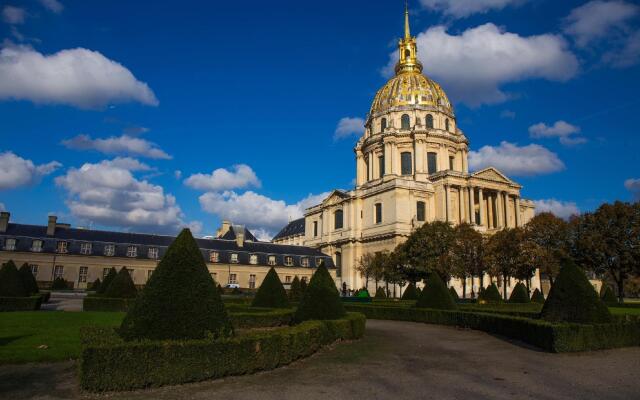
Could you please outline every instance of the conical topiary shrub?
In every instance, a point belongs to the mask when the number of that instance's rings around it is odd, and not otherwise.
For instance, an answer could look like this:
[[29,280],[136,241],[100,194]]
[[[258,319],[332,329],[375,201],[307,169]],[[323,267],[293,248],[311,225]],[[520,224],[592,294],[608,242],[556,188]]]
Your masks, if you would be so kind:
[[377,299],[386,299],[387,297],[386,293],[383,287],[378,287],[377,289],[374,297]]
[[605,323],[611,321],[611,315],[606,305],[601,300],[584,273],[570,260],[565,260],[544,304],[541,314],[542,318],[549,321],[560,322],[571,322],[588,324],[597,323]]
[[117,270],[113,267],[112,267],[104,278],[104,279],[97,293],[97,294],[102,295],[106,292],[111,283],[115,278],[117,275]]
[[416,303],[416,307],[421,308],[429,308],[436,309],[453,310],[457,308],[455,302],[445,284],[437,273],[431,273],[426,282],[421,294]]
[[543,304],[545,301],[544,295],[542,293],[537,287],[532,294],[531,297],[531,302],[541,304]]
[[138,339],[193,339],[204,338],[210,335],[214,337],[229,336],[233,333],[231,324],[222,301],[196,242],[188,229],[184,229],[169,247],[134,304],[125,317],[119,331],[120,335],[127,340]]
[[91,285],[89,289],[90,290],[97,292],[98,292],[101,286],[101,281],[98,277]]
[[502,297],[495,283],[491,283],[489,286],[480,292],[479,302],[484,303],[499,303],[503,301]]
[[53,281],[51,285],[51,290],[68,290],[69,286],[67,282],[64,278],[60,277],[56,277]]
[[112,281],[108,288],[104,294],[105,297],[116,298],[135,298],[138,292],[127,268],[123,267]]
[[454,287],[450,287],[449,290],[451,296],[454,301],[455,301],[459,300],[459,296],[457,292]]
[[601,295],[600,296],[603,302],[608,305],[614,305],[618,303],[618,300],[610,286],[606,284],[604,284],[601,291]]
[[19,271],[22,280],[23,286],[27,292],[27,295],[33,295],[39,293],[39,289],[30,267],[26,262],[21,267]]
[[358,290],[357,295],[356,297],[363,298],[370,298],[370,295],[367,289],[365,288],[363,288]]
[[217,284],[217,291],[221,297],[224,293],[224,290],[222,286],[219,284]]
[[346,313],[333,279],[322,262],[312,277],[304,293],[301,301],[295,314],[295,320],[298,322],[309,320],[328,320],[337,319],[343,317]]
[[24,286],[22,278],[13,261],[9,260],[4,264],[0,270],[0,297],[24,297],[28,296],[27,290]]
[[509,303],[529,303],[530,299],[528,291],[526,287],[522,282],[518,282],[515,286],[511,294],[509,299]]
[[295,276],[291,284],[289,294],[289,300],[292,302],[299,302],[301,299],[302,295],[301,284],[300,279],[296,276]]
[[419,296],[419,293],[414,284],[415,283],[409,283],[409,284],[403,293],[402,297],[400,298],[403,300],[417,300]]
[[271,267],[266,275],[255,296],[252,302],[252,307],[281,308],[285,308],[289,307],[289,303],[286,292],[277,273],[273,267]]
[[303,277],[304,278],[301,278],[300,283],[301,299],[304,294],[308,286],[308,284],[307,279]]

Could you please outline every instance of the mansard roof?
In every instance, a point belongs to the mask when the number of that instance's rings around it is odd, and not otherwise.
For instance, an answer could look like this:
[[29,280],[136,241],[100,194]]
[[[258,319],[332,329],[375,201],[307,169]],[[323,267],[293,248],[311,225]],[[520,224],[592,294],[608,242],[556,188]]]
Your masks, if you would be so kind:
[[219,239],[232,240],[236,240],[236,236],[235,229],[244,229],[244,240],[248,240],[251,241],[256,242],[260,241],[245,227],[236,225],[234,227],[233,225],[229,227],[229,230]]
[[290,222],[283,228],[274,236],[273,240],[276,240],[284,238],[293,236],[304,235],[305,231],[305,218],[303,217]]

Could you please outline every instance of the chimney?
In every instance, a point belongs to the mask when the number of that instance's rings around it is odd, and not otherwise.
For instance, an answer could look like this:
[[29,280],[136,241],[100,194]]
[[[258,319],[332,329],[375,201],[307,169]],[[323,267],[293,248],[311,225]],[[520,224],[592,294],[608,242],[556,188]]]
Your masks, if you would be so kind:
[[55,234],[57,222],[57,216],[51,214],[48,218],[47,232],[47,236],[54,236]]
[[231,223],[228,221],[224,220],[223,222],[222,220],[222,225],[218,230],[216,236],[218,238],[220,238],[226,234],[229,230],[231,226]]
[[243,225],[237,225],[233,227],[234,231],[234,232],[236,240],[237,246],[241,248],[243,247],[245,236],[245,229]]
[[8,227],[9,222],[10,218],[10,213],[8,212],[0,212],[0,233],[5,233]]

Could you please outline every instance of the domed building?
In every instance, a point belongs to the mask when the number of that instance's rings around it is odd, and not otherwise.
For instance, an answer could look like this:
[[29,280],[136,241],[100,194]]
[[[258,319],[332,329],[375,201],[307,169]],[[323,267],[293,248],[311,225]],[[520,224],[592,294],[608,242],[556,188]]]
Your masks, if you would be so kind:
[[[392,250],[401,243],[419,226],[426,222],[440,220],[456,224],[466,222],[474,225],[478,231],[489,234],[505,227],[516,227],[524,224],[534,216],[534,203],[520,198],[521,186],[493,167],[470,173],[468,169],[469,141],[457,124],[453,107],[440,85],[423,74],[423,67],[417,57],[416,39],[410,35],[409,12],[405,10],[405,35],[399,42],[399,60],[395,67],[395,75],[376,94],[365,122],[365,132],[355,145],[356,171],[356,187],[349,191],[336,190],[319,204],[306,210],[304,218],[292,222],[273,238],[274,242],[315,247],[333,257],[337,270],[337,286],[352,289],[363,287],[366,281],[355,268],[364,254]],[[466,287],[478,291],[477,282],[468,282]],[[532,283],[535,288],[539,285],[539,277],[535,276]],[[461,282],[453,282],[458,287],[461,294]]]

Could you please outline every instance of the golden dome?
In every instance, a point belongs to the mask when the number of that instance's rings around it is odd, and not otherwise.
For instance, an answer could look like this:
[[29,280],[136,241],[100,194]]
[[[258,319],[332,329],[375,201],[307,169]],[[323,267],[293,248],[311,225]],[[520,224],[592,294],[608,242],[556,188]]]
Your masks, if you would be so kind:
[[416,39],[410,35],[408,10],[405,6],[405,29],[404,36],[399,42],[399,60],[395,67],[396,76],[392,78],[377,92],[371,107],[369,115],[374,116],[381,113],[386,112],[395,107],[410,106],[421,106],[427,108],[431,108],[453,115],[453,109],[446,95],[440,85],[422,74],[422,65],[417,57],[417,50]]

